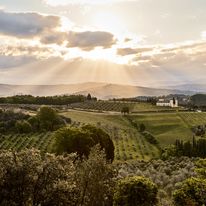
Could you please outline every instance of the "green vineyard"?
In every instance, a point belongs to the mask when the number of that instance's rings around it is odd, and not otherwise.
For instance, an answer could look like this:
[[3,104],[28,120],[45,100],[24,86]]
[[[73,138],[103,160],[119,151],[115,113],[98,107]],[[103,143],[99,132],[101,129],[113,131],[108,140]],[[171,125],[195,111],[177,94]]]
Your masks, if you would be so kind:
[[136,102],[126,102],[108,101],[87,101],[85,102],[69,104],[68,107],[68,108],[73,109],[90,110],[95,111],[110,111],[121,112],[122,108],[125,107],[129,107],[131,113],[132,112],[151,112],[166,111],[170,111],[174,110],[174,108],[166,107],[159,107],[150,103]]
[[206,113],[180,113],[179,116],[184,120],[187,125],[191,127],[199,125],[206,125]]
[[[105,130],[111,137],[114,143],[115,149],[115,161],[123,161],[139,159],[142,160],[147,160],[159,157],[159,151],[157,147],[149,143],[130,123],[123,115],[109,115],[102,113],[97,113],[74,111],[67,112],[62,113],[64,116],[69,117],[73,120],[71,126],[76,127],[80,127],[86,124],[92,124]],[[162,147],[163,147],[169,144],[173,144],[177,138],[184,140],[192,140],[192,134],[191,127],[199,125],[206,125],[206,113],[198,113],[180,112],[178,113],[145,113],[138,115],[132,115],[129,117],[139,124],[143,122],[146,127],[146,130],[150,132],[159,142]],[[51,152],[53,146],[54,140],[51,133],[18,134],[12,134],[6,135],[0,134],[0,149],[13,149],[18,151],[27,148],[35,148],[40,150],[43,152]]]
[[40,150],[43,152],[49,152],[52,150],[53,140],[51,133],[47,132],[49,133],[43,133],[37,134],[39,133],[31,134],[14,134],[4,135],[0,135],[0,149],[10,149],[19,151],[23,149],[30,148],[35,148]]
[[74,103],[69,105],[69,108],[76,108],[85,110],[89,110],[104,111],[113,111],[120,112],[123,107],[129,107],[131,111],[134,107],[134,103],[129,103],[117,102],[101,101],[96,101],[98,102],[92,101],[86,101],[88,102]]
[[114,143],[115,149],[115,159],[118,160],[122,161],[133,160],[137,159],[148,160],[153,158],[157,158],[159,156],[159,152],[156,146],[153,145],[147,142],[143,136],[142,136],[137,132],[130,129],[131,130],[124,130],[116,128],[111,129],[107,128],[102,128],[110,135]]

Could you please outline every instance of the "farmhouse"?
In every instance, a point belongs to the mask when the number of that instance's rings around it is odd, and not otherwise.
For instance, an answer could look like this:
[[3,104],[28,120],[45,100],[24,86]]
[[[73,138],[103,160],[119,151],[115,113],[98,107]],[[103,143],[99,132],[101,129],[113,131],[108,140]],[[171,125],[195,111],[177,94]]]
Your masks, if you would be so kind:
[[175,108],[173,107],[178,107],[178,100],[174,98],[172,99],[159,99],[157,103],[155,104],[158,106],[166,107],[170,107]]

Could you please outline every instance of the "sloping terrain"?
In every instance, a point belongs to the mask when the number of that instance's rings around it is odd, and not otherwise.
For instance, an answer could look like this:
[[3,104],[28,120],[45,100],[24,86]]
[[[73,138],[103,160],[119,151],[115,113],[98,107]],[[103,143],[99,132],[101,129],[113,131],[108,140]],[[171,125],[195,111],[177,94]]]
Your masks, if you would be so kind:
[[50,96],[54,95],[73,94],[83,94],[87,95],[89,93],[96,97],[101,99],[122,98],[126,98],[140,96],[155,96],[173,94],[193,94],[193,92],[168,89],[163,89],[143,87],[126,85],[111,84],[103,83],[99,83],[91,82],[93,83],[88,83],[56,85],[12,85],[0,84],[0,96],[10,96],[20,94],[30,94],[36,96]]

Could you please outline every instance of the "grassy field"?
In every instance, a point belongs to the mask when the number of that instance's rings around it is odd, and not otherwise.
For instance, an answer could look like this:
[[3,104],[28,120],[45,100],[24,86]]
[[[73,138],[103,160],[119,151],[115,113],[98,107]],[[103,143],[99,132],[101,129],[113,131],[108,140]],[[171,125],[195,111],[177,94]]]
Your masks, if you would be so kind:
[[142,123],[146,126],[146,130],[153,134],[160,143],[161,147],[169,144],[173,144],[176,139],[188,140],[192,139],[192,132],[190,128],[186,122],[185,124],[184,118],[180,117],[179,113],[146,113],[148,114],[144,114],[132,116],[132,119],[139,124]]
[[[129,116],[134,120],[137,124],[144,123],[146,127],[146,130],[156,137],[162,147],[163,147],[169,144],[173,144],[176,139],[188,140],[192,140],[193,134],[191,130],[192,126],[194,126],[206,124],[206,113],[191,113],[187,112],[167,113],[163,112],[163,113],[157,112],[159,113],[142,113]],[[128,131],[127,134],[128,135],[127,139],[133,139],[133,136],[137,136],[137,139],[142,139],[141,134],[138,133],[125,118],[121,115],[112,115],[84,112],[72,111],[65,114],[67,116],[71,117],[74,121],[84,123],[90,123],[96,125],[100,123],[105,126],[105,125],[109,128],[117,128],[123,131]],[[124,136],[124,132],[119,135],[120,137]],[[110,133],[112,131],[107,131]],[[134,132],[134,135],[131,133]]]
[[115,147],[115,160],[126,160],[141,159],[148,160],[152,158],[155,158],[159,156],[159,151],[157,147],[147,142],[143,136],[134,128],[132,127],[130,123],[126,118],[121,115],[113,115],[97,113],[87,112],[74,111],[70,111],[62,114],[69,117],[73,120],[73,124],[78,126],[90,123],[99,127],[105,130],[111,137],[114,143]]
[[[62,112],[60,114],[72,118],[72,126],[78,127],[89,123],[102,128],[111,136],[115,146],[115,161],[122,161],[140,159],[148,160],[152,158],[157,158],[159,155],[159,151],[157,147],[149,143],[136,128],[132,126],[130,121],[122,115],[118,114],[100,113],[70,110],[72,111]],[[169,144],[173,144],[177,138],[184,140],[192,140],[193,135],[191,129],[194,126],[206,124],[206,113],[172,112],[161,112],[149,112],[145,113],[141,113],[130,115],[130,118],[138,124],[145,123],[146,129],[159,141],[161,148]],[[24,135],[16,134],[4,135],[0,134],[0,149],[12,149],[19,150],[33,147],[41,150],[44,152],[51,152],[54,141],[51,133],[35,133]]]

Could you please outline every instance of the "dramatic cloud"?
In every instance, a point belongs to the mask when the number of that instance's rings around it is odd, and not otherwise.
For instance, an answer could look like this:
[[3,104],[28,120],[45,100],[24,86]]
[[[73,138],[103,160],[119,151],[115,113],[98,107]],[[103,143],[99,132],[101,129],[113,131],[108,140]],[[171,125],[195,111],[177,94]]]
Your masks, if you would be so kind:
[[110,47],[116,43],[116,41],[113,35],[114,34],[108,33],[110,32],[97,31],[91,32],[93,31],[88,31],[84,32],[69,32],[68,38],[69,44],[68,42],[68,47],[77,47],[83,49],[81,50],[86,50],[88,51],[93,49],[96,47],[110,48]]
[[60,18],[56,16],[44,16],[37,13],[9,13],[2,10],[0,12],[0,34],[18,37],[21,38],[29,38],[40,35],[41,34],[45,32],[50,32],[55,28],[59,27],[60,25]]
[[49,5],[52,6],[63,6],[71,4],[90,4],[88,5],[93,4],[108,4],[115,3],[126,2],[139,1],[137,0],[57,0],[59,1],[55,0],[42,0],[45,2]]
[[44,44],[56,44],[60,45],[64,43],[63,42],[67,40],[67,34],[63,32],[54,32],[50,34],[46,34],[41,38],[41,42]]
[[154,49],[152,48],[134,48],[136,49],[130,48],[118,48],[117,51],[117,55],[124,56],[136,54],[139,54],[145,52],[151,51]]
[[5,56],[33,56],[38,59],[44,58],[48,58],[48,56],[54,56],[55,52],[57,52],[53,50],[55,49],[44,47],[38,46],[20,45],[14,45],[12,46],[10,45],[0,46],[0,55]]
[[142,66],[149,67],[157,67],[165,69],[169,68],[172,72],[175,70],[179,70],[181,71],[183,69],[188,71],[186,72],[193,71],[190,69],[205,69],[206,59],[206,42],[202,41],[203,42],[194,42],[189,44],[175,45],[173,47],[167,48],[162,48],[160,47],[159,51],[156,51],[156,53],[149,55],[138,55],[133,59],[133,63],[135,63]]
[[43,44],[47,45],[52,44],[62,45],[64,42],[66,46],[72,48],[76,47],[86,51],[90,51],[97,47],[110,48],[116,41],[112,33],[101,31],[87,31],[77,32],[73,31],[67,32],[65,31],[61,31],[62,27],[61,17],[57,16],[46,16],[36,13],[10,13],[0,10],[0,35],[14,37],[18,39],[25,39],[29,40],[35,38]]

